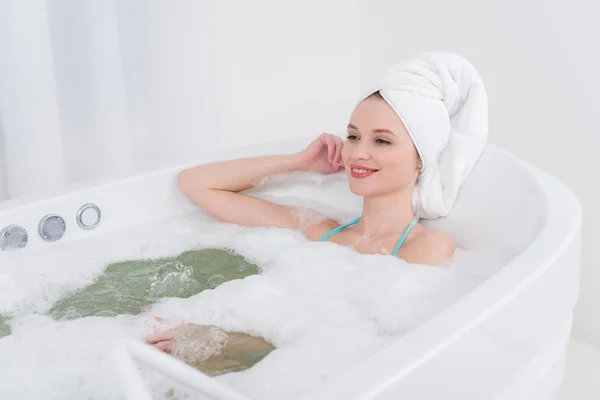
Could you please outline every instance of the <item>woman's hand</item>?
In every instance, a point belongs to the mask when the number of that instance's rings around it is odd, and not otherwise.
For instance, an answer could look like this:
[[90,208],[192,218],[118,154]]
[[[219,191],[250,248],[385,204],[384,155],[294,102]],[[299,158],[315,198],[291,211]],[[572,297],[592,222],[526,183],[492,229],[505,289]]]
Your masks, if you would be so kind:
[[146,342],[161,350],[173,355],[178,358],[188,362],[193,360],[200,361],[218,353],[228,340],[228,336],[227,332],[217,326],[196,324],[192,323],[184,323],[174,328],[164,331],[146,336]]
[[338,137],[331,134],[323,133],[318,137],[304,150],[299,154],[301,162],[306,165],[306,169],[322,174],[331,174],[340,171],[343,166],[341,155],[343,145],[343,141]]
[[168,353],[172,353],[174,349],[173,344],[176,337],[186,328],[188,324],[182,324],[178,326],[158,333],[154,333],[146,336],[145,339],[146,343],[153,345],[157,349],[164,351]]
[[161,350],[190,365],[194,365],[198,367],[204,365],[203,371],[210,371],[210,365],[205,363],[211,358],[220,354],[229,341],[229,336],[227,332],[217,326],[209,325],[202,325],[190,323],[186,323],[176,327],[156,334],[146,336],[146,342]]

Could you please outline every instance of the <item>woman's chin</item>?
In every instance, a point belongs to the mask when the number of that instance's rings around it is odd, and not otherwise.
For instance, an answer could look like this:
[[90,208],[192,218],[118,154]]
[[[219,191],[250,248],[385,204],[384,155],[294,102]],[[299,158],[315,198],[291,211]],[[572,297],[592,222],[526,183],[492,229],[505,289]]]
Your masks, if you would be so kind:
[[377,191],[370,185],[366,185],[359,183],[354,183],[350,182],[349,187],[350,191],[354,194],[360,196],[371,196]]

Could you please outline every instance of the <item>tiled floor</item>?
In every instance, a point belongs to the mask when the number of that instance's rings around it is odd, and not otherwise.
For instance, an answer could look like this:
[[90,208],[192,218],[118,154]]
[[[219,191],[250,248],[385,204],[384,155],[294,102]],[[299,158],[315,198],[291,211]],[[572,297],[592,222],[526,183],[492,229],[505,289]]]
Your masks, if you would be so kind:
[[588,345],[579,341],[571,340],[568,355],[566,372],[562,387],[556,400],[600,400],[600,348]]

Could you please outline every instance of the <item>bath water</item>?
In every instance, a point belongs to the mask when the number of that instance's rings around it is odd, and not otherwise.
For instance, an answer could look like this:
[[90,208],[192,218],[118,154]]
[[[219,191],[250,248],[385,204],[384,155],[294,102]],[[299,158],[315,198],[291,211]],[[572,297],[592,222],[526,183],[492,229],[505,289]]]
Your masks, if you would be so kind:
[[142,260],[126,261],[109,265],[104,273],[92,284],[56,302],[49,313],[56,318],[79,318],[89,316],[114,316],[122,314],[131,314],[136,315],[147,309],[159,299],[165,297],[187,298],[208,289],[214,289],[224,282],[234,279],[241,279],[249,275],[258,273],[258,266],[249,263],[242,257],[221,249],[205,249],[185,252],[175,257],[169,257],[152,260]]
[[[219,222],[198,212],[180,218],[147,224],[127,230],[69,243],[60,243],[48,250],[7,253],[0,254],[0,317],[0,335],[10,327],[11,334],[0,338],[0,399],[120,399],[123,393],[117,382],[110,354],[121,338],[140,340],[151,331],[172,327],[184,322],[212,325],[261,337],[273,344],[275,349],[247,370],[223,374],[214,378],[256,399],[294,399],[337,373],[385,347],[453,303],[495,271],[500,264],[491,262],[489,254],[458,250],[452,263],[441,268],[408,264],[388,255],[362,255],[348,248],[331,243],[309,241],[298,231],[274,228],[250,228]],[[202,398],[172,380],[143,366],[141,370],[156,398],[185,399]]]
[[4,336],[6,336],[10,334],[10,329],[8,323],[8,317],[1,315],[0,316],[0,338]]

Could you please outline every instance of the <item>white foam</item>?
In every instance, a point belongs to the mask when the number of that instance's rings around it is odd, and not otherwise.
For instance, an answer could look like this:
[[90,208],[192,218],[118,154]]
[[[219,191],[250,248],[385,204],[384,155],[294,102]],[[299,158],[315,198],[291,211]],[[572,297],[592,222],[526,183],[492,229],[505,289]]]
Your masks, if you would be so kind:
[[[1,258],[0,311],[15,314],[11,324],[13,335],[0,339],[0,398],[21,399],[118,399],[122,395],[107,355],[120,337],[140,339],[159,324],[153,317],[168,319],[161,326],[167,327],[183,322],[209,324],[262,336],[278,347],[258,364],[247,371],[227,374],[216,378],[256,399],[293,399],[337,372],[381,349],[452,303],[496,270],[498,265],[474,252],[457,251],[455,262],[444,268],[411,265],[393,257],[381,255],[363,255],[334,243],[308,242],[300,232],[274,228],[248,228],[218,222],[197,213],[187,218],[147,225],[88,241],[59,245],[42,253],[17,252]],[[46,312],[56,300],[69,291],[90,284],[108,263],[126,259],[170,256],[197,247],[228,247],[263,267],[261,274],[230,282],[187,299],[165,299],[140,316],[90,317],[69,321],[54,321],[50,317],[34,314]],[[159,399],[177,384],[154,372],[143,370]],[[183,396],[189,391],[176,389]]]

